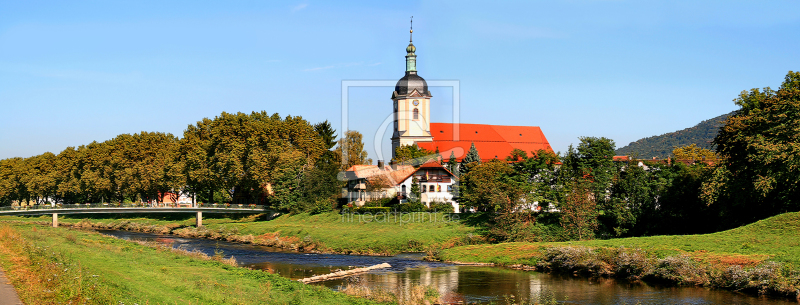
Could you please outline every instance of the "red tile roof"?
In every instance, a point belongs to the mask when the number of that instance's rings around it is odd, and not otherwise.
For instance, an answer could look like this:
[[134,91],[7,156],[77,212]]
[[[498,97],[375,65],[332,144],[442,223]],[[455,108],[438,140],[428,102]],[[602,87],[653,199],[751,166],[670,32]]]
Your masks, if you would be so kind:
[[629,157],[627,156],[613,156],[613,161],[618,161],[622,162],[625,161],[629,161]]
[[384,166],[384,168],[380,169],[375,165],[353,165],[344,172],[352,172],[352,175],[346,175],[346,177],[372,179],[381,176],[388,176],[393,183],[399,183],[405,180],[405,179],[416,171],[414,167],[410,165],[397,165],[397,170],[393,170],[390,166]]
[[[431,123],[431,133],[434,142],[418,142],[417,145],[421,148],[434,151],[438,148],[442,157],[448,161],[451,151],[455,153],[456,159],[460,162],[469,150],[473,142],[483,161],[495,158],[503,160],[516,148],[529,153],[542,149],[553,152],[552,148],[539,127],[527,126],[510,126],[475,124]],[[459,129],[457,142],[454,136],[454,127]]]

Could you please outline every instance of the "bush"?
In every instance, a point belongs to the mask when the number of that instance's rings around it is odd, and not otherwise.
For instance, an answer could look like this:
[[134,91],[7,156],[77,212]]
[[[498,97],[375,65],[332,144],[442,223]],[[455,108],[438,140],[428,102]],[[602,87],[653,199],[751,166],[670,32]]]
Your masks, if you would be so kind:
[[614,251],[614,255],[611,257],[614,273],[616,277],[626,277],[630,279],[639,279],[652,271],[654,263],[654,259],[644,251],[640,249],[626,249],[622,247]]
[[348,213],[373,213],[371,214],[380,213],[389,213],[393,210],[389,207],[368,207],[364,206],[366,207],[362,207],[347,209],[343,210],[343,212]]
[[391,204],[393,198],[381,198],[383,199],[378,199],[370,201],[365,202],[364,206],[362,207],[389,207]]
[[400,212],[422,212],[426,210],[427,208],[423,203],[416,201],[410,201],[410,200],[405,203],[404,203],[397,205],[397,210]]
[[587,247],[552,247],[545,250],[544,259],[540,263],[540,267],[547,268],[556,271],[600,275],[611,275],[611,267],[608,263],[603,261],[598,253],[592,249]]
[[454,211],[452,204],[444,202],[431,202],[429,210],[432,212],[453,213]]
[[647,276],[658,281],[665,281],[682,285],[702,285],[708,283],[707,273],[701,265],[696,261],[685,255],[678,256],[672,256],[659,260],[652,273]]

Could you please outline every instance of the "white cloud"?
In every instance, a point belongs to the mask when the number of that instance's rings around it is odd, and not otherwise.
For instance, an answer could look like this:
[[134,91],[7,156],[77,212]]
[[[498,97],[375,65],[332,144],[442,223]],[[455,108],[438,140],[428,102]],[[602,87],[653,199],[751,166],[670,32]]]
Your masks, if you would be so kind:
[[309,6],[308,5],[308,4],[303,3],[305,4],[300,4],[296,6],[292,7],[291,11],[294,12],[302,10]]
[[324,66],[326,67],[321,67],[311,68],[303,70],[304,71],[315,71],[329,69],[334,68],[334,66]]

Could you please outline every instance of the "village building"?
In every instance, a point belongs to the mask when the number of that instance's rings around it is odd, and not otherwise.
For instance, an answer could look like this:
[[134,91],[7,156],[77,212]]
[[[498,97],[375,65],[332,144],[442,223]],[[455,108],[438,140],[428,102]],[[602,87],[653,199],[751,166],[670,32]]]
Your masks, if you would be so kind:
[[386,166],[381,162],[377,165],[354,165],[342,173],[342,180],[347,180],[347,184],[343,190],[342,197],[346,199],[346,203],[361,207],[368,201],[386,198],[397,198],[401,204],[412,198],[411,190],[415,179],[420,187],[420,198],[414,198],[429,207],[434,203],[449,203],[453,208],[454,212],[459,212],[459,207],[453,196],[453,186],[456,181],[456,176],[436,161],[431,161],[416,168],[410,165],[398,165]]

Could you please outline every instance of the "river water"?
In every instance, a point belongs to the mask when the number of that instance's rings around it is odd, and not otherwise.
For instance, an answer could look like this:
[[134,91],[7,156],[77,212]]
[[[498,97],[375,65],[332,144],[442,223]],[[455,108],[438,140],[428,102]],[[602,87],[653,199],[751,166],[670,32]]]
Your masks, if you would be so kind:
[[[591,279],[493,267],[466,266],[424,261],[419,253],[402,254],[391,257],[361,256],[300,253],[276,248],[203,239],[182,238],[177,236],[121,231],[102,230],[101,233],[121,238],[153,241],[189,250],[198,250],[210,255],[222,250],[225,257],[234,256],[240,265],[269,271],[294,280],[327,273],[340,269],[345,270],[355,267],[369,266],[387,262],[392,268],[377,270],[357,277],[364,284],[402,293],[411,284],[420,284],[438,287],[448,301],[482,304],[506,304],[510,297],[526,300],[536,300],[542,297],[554,297],[563,304],[767,304],[799,304],[788,300],[749,296],[741,293],[701,288],[683,288],[661,287],[644,284],[635,284],[607,279]],[[315,283],[337,290],[354,278]]]

